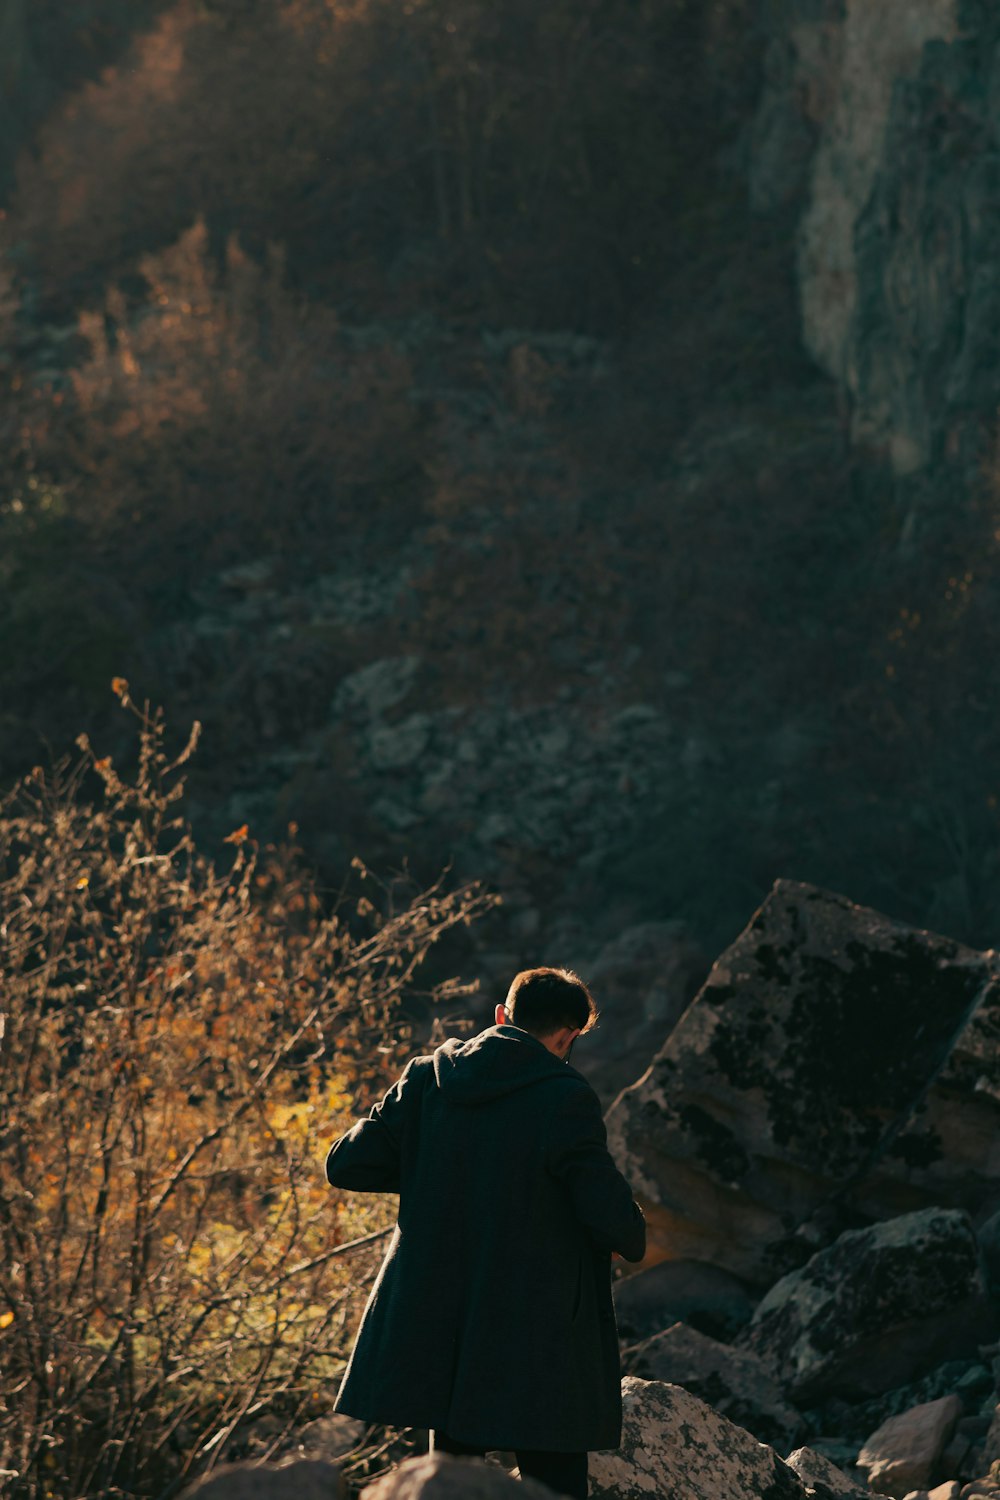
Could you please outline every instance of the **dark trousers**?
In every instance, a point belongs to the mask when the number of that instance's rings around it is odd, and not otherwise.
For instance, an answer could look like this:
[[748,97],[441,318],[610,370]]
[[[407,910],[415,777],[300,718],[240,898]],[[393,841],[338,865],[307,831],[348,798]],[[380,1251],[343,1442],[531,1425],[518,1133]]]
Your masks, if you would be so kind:
[[[516,1449],[515,1453],[521,1476],[534,1479],[559,1494],[574,1500],[588,1500],[588,1456],[586,1452],[569,1453],[541,1450]],[[430,1432],[430,1451],[468,1457],[485,1457],[485,1450],[461,1442],[438,1430]]]

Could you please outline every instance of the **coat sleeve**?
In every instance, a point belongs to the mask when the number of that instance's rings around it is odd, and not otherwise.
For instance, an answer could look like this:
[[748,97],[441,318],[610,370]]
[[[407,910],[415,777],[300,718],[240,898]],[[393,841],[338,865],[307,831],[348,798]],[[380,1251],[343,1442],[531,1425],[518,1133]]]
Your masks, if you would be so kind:
[[332,1145],[326,1159],[326,1177],[331,1185],[346,1189],[377,1192],[400,1192],[401,1152],[407,1107],[404,1096],[410,1072],[408,1064],[399,1080],[371,1110],[367,1118],[359,1121]]
[[597,1097],[587,1085],[567,1090],[567,1097],[554,1125],[554,1139],[546,1158],[547,1169],[568,1191],[577,1217],[587,1230],[597,1247],[606,1252],[616,1252],[628,1261],[636,1262],[644,1258],[646,1243],[646,1225],[641,1209],[633,1199],[629,1184],[617,1168],[607,1146],[607,1136]]

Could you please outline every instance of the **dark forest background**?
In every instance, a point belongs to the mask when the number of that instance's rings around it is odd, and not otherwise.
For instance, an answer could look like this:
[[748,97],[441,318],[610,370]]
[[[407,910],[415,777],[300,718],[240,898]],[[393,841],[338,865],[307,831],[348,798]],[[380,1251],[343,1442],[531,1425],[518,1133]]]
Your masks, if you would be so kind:
[[[969,4],[958,40],[926,48],[898,84],[854,230],[858,284],[850,378],[822,369],[802,339],[802,223],[824,185],[814,168],[838,80],[833,52],[806,89],[793,21],[835,38],[843,6],[738,0],[144,0],[7,0],[1,10],[0,780],[6,784],[87,729],[98,753],[129,754],[109,684],[115,675],[164,708],[180,743],[194,717],[205,729],[190,780],[192,817],[209,849],[242,824],[263,841],[295,823],[307,856],[334,885],[353,856],[429,880],[445,863],[500,890],[505,907],[481,927],[487,968],[554,958],[586,965],[623,928],[676,921],[709,956],[732,937],[778,875],[810,880],[980,946],[998,940],[998,611],[993,120],[985,105],[998,23]],[[878,383],[918,395],[922,456],[903,462],[886,428],[856,420]],[[910,300],[895,300],[886,266],[915,257]]]

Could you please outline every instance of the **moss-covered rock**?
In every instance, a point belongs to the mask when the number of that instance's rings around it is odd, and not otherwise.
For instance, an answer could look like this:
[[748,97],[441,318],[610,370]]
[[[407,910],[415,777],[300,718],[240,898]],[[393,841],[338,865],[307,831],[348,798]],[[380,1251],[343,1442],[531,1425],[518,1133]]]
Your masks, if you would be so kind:
[[[779,881],[750,924],[714,965],[708,980],[643,1077],[617,1100],[608,1115],[609,1138],[625,1173],[648,1202],[652,1237],[670,1257],[689,1256],[719,1265],[763,1286],[844,1226],[843,1205],[856,1224],[937,1202],[942,1168],[933,1110],[924,1133],[901,1134],[936,1079],[952,1100],[976,1094],[969,1067],[952,1051],[955,1034],[988,1024],[994,960],[954,942],[892,921],[885,916],[808,885]],[[952,1202],[979,1209],[991,1169],[994,1134],[967,1141],[961,1180],[954,1178]],[[796,1237],[796,1232],[821,1211],[826,1220]]]
[[796,1400],[807,1401],[832,1393],[853,1397],[876,1394],[922,1373],[941,1360],[971,1352],[992,1326],[993,1315],[984,1285],[975,1236],[967,1215],[953,1210],[931,1209],[841,1235],[835,1243],[813,1256],[805,1266],[781,1279],[761,1301],[749,1326],[738,1336],[737,1345],[756,1354]]

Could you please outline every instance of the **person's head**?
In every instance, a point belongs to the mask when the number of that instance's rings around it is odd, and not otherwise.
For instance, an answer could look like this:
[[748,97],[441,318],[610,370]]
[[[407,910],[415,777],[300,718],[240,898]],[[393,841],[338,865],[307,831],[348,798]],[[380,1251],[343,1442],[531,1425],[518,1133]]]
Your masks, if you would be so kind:
[[567,969],[539,967],[518,973],[511,984],[504,1004],[496,1007],[496,1024],[512,1024],[528,1032],[542,1042],[556,1056],[567,1061],[575,1036],[590,1030],[596,1023],[598,1012],[588,988],[576,974]]

